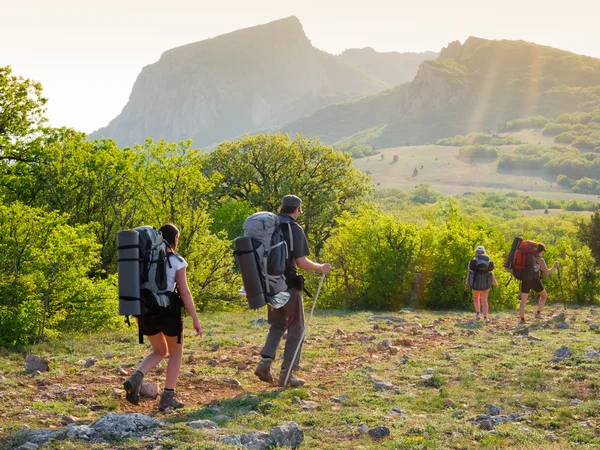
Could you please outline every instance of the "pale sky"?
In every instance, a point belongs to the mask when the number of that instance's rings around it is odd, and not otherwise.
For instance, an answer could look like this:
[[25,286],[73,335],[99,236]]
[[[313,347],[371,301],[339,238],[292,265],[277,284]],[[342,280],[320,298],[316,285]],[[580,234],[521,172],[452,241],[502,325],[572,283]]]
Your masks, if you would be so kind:
[[315,47],[336,54],[347,48],[372,47],[379,51],[438,51],[452,40],[464,41],[470,35],[493,39],[520,39],[600,58],[600,0],[553,1],[549,0],[415,0],[411,1],[371,0],[195,0],[105,0],[101,1],[71,0],[0,0],[0,66],[11,65],[15,74],[41,81],[48,101],[48,116],[53,126],[69,126],[89,133],[105,125],[118,114],[126,103],[135,80],[143,66],[156,62],[164,50],[293,15],[299,18],[309,39]]

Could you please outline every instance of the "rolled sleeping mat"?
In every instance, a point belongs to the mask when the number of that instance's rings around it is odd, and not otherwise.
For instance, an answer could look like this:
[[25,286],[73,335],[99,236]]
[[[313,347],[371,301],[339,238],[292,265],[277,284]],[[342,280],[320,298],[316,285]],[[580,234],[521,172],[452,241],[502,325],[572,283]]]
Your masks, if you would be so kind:
[[118,258],[118,283],[119,305],[119,314],[137,316],[141,314],[140,273],[139,236],[138,232],[134,230],[125,230],[119,232],[117,236]]
[[256,309],[260,308],[266,304],[266,300],[258,262],[251,237],[239,237],[234,240],[234,248],[236,252],[248,304],[250,309]]

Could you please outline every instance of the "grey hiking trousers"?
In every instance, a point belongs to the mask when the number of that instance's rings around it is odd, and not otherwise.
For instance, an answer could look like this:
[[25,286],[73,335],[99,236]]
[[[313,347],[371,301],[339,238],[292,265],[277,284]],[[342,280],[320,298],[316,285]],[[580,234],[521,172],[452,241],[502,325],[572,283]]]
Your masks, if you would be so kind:
[[[261,357],[275,358],[276,352],[284,333],[288,332],[284,351],[283,362],[281,367],[282,371],[286,370],[292,365],[291,361],[304,332],[305,324],[302,292],[293,288],[289,290],[290,294],[290,298],[287,304],[277,310],[269,307],[268,316],[268,321],[271,326],[268,333],[265,344],[261,352]],[[299,364],[301,349],[298,353],[294,366]]]

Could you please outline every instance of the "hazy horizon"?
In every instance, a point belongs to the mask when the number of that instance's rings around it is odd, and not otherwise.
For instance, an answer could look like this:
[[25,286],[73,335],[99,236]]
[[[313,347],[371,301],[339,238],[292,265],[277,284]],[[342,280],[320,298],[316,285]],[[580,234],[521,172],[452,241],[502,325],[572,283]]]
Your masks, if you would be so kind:
[[471,0],[459,0],[451,4],[438,0],[428,0],[402,7],[393,1],[379,0],[349,4],[338,0],[322,3],[310,0],[295,5],[273,0],[261,0],[250,6],[238,0],[222,1],[217,5],[187,0],[175,0],[166,5],[162,2],[134,0],[123,2],[111,0],[95,4],[64,0],[49,3],[36,0],[21,4],[0,0],[0,39],[6,44],[0,53],[0,66],[12,65],[13,74],[41,81],[48,99],[48,116],[53,126],[69,126],[89,133],[105,125],[120,113],[127,101],[136,77],[144,66],[156,62],[165,50],[290,16],[299,17],[307,36],[315,47],[336,55],[348,48],[371,47],[378,51],[416,52],[439,51],[451,41],[463,41],[470,35],[491,39],[519,39],[600,58],[600,46],[587,30],[596,29],[595,14],[600,8],[590,0],[575,0],[569,3],[569,10],[560,9],[540,0],[521,2],[513,0],[492,4]]

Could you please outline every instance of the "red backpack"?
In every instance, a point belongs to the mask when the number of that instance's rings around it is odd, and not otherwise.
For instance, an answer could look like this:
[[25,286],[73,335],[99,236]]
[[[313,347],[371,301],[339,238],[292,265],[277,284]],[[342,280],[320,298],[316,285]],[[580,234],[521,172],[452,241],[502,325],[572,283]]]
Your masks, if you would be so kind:
[[529,240],[523,240],[518,246],[513,256],[512,267],[512,271],[514,278],[523,281],[532,271],[532,267],[534,263],[534,255],[537,251],[537,243]]

